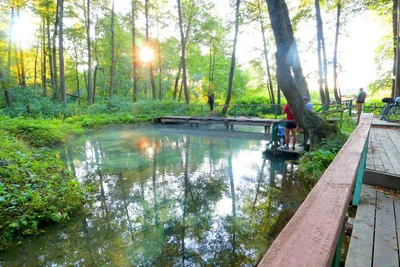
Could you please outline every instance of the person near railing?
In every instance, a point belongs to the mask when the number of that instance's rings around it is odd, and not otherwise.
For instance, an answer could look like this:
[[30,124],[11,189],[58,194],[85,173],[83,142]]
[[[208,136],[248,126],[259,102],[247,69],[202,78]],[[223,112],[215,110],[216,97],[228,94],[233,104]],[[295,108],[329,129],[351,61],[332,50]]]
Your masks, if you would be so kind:
[[215,116],[214,111],[214,93],[211,93],[208,97],[208,102],[210,109],[209,117],[210,116]]
[[314,108],[313,105],[310,100],[309,97],[305,96],[304,95],[303,100],[304,102],[307,107],[310,111],[314,112]]
[[296,139],[296,132],[297,124],[294,120],[294,117],[292,113],[288,104],[287,103],[284,107],[283,111],[282,109],[282,114],[286,114],[286,119],[287,121],[285,125],[285,145],[282,149],[286,150],[290,149],[288,147],[290,144],[290,131],[292,134],[292,147],[293,151],[295,149]]
[[358,125],[360,118],[360,116],[362,112],[362,108],[366,98],[366,94],[363,90],[363,88],[360,88],[358,93],[355,98],[357,111],[357,125]]

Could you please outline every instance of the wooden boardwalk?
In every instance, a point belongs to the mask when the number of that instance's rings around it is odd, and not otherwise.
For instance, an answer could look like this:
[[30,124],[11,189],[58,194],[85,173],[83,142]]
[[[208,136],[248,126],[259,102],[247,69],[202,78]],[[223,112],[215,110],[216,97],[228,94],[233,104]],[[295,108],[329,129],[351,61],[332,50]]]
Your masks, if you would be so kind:
[[367,157],[366,168],[371,170],[380,172],[390,174],[400,175],[400,128],[390,128],[372,127],[370,133],[370,137]]
[[347,254],[346,267],[362,267],[366,266],[379,267],[399,267],[400,227],[397,225],[400,224],[400,201],[384,195],[383,193],[367,185],[363,185],[359,204],[351,237],[349,249]]

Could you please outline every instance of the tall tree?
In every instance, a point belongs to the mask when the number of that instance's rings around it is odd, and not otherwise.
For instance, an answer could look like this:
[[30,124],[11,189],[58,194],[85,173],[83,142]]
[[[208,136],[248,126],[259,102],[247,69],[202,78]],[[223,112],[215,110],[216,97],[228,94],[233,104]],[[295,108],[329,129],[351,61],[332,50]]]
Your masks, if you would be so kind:
[[57,54],[56,39],[58,27],[59,19],[59,4],[60,0],[57,0],[56,9],[55,22],[54,26],[54,30],[52,38],[52,49],[53,65],[53,79],[52,86],[55,86],[52,88],[53,92],[53,99],[57,101],[58,95],[58,88],[57,61]]
[[293,53],[293,46],[295,46],[293,35],[293,30],[285,0],[266,0],[268,6],[269,14],[277,48],[276,56],[277,68],[277,79],[279,88],[281,89],[287,100],[291,110],[300,127],[305,130],[313,144],[319,142],[322,138],[330,136],[336,130],[331,126],[329,125],[306,107],[303,102],[304,88],[301,90],[301,83],[297,83],[296,75],[294,71],[295,66],[291,65],[294,60],[294,57],[298,57],[297,53]]
[[[149,35],[149,5],[148,0],[145,0],[145,11],[146,29],[146,42],[147,46],[150,46]],[[152,60],[150,60],[149,63],[149,69],[150,79],[152,90],[152,97],[153,101],[156,100],[156,89],[153,71],[153,67]]]
[[9,28],[8,45],[8,52],[7,71],[6,82],[4,87],[4,91],[6,102],[8,107],[12,107],[12,98],[10,93],[8,89],[10,87],[11,75],[11,61],[12,41],[12,36],[14,20],[14,8],[12,5],[11,7],[10,24]]
[[179,0],[177,0],[178,6],[179,25],[181,38],[181,55],[182,63],[183,75],[182,79],[183,87],[185,97],[185,101],[188,105],[190,102],[187,84],[186,60],[185,53],[185,37],[183,31],[183,23],[182,16],[181,1]]
[[42,65],[41,63],[42,69],[42,80],[43,96],[46,97],[47,97],[47,73],[46,58],[48,50],[47,52],[46,48],[46,42],[45,19],[43,19],[42,28],[42,44],[41,42],[42,48]]
[[115,38],[114,33],[115,35],[114,28],[114,0],[112,0],[111,19],[111,30],[110,28],[111,34],[111,57],[110,76],[110,98],[111,100],[114,94],[114,85],[115,65]]
[[50,29],[50,18],[49,5],[47,5],[46,25],[47,31],[47,48],[49,60],[49,66],[51,82],[51,86],[53,93],[56,91],[56,85],[57,81],[54,78],[53,58],[51,46]]
[[137,69],[137,56],[136,37],[135,21],[136,7],[136,0],[132,0],[131,3],[132,12],[131,10],[132,28],[132,58],[133,78],[133,100],[135,103],[138,99],[138,91],[137,84],[138,80]]
[[[26,79],[25,70],[24,55],[22,47],[22,42],[20,38],[19,43],[19,50],[20,60],[21,78],[21,86],[24,87],[26,86]],[[17,12],[18,21],[20,21],[20,11],[18,7]]]
[[262,14],[262,2],[261,4],[260,0],[257,0],[258,2],[259,20],[262,34],[263,40],[263,45],[264,55],[266,63],[267,72],[268,80],[268,84],[271,97],[271,104],[275,104],[275,99],[273,86],[271,77],[269,61],[268,56],[267,45],[265,36],[265,32]]
[[328,105],[329,107],[330,101],[328,85],[328,73],[327,60],[326,53],[325,40],[323,30],[323,25],[322,20],[319,3],[319,0],[315,0],[316,12],[317,22],[317,26],[319,34],[321,49],[322,49],[324,76],[324,81],[325,99],[326,105]]
[[64,0],[59,0],[60,5],[59,8],[59,52],[60,82],[61,102],[66,105],[66,94],[65,81],[65,77],[64,70],[65,72],[64,59],[63,37],[63,26],[64,6]]
[[87,0],[86,5],[84,0],[84,8],[85,24],[87,41],[88,59],[87,89],[87,101],[88,105],[92,105],[92,92],[93,94],[91,83],[91,70],[92,58],[91,49],[90,28],[90,0]]
[[393,39],[394,45],[394,50],[393,71],[393,75],[396,79],[393,79],[392,92],[392,97],[394,97],[398,95],[400,95],[400,74],[399,43],[399,25],[400,21],[399,20],[400,8],[399,1],[397,0],[393,0],[392,15],[393,34],[394,40]]
[[336,29],[335,36],[334,53],[333,60],[334,80],[334,93],[335,99],[338,104],[341,104],[341,96],[340,91],[338,87],[338,83],[337,64],[337,55],[338,41],[339,35],[340,21],[341,1],[339,0],[337,2],[337,10]]
[[227,96],[224,107],[223,106],[222,114],[226,114],[229,107],[232,92],[233,80],[235,68],[236,52],[236,48],[238,36],[239,28],[239,18],[240,13],[239,12],[240,4],[241,0],[237,0],[236,3],[235,28],[235,32],[233,46],[233,50],[231,59],[230,74],[229,73],[228,89]]
[[[318,47],[317,52],[318,50],[319,80],[319,87],[321,99],[322,104],[328,106],[329,106],[330,101],[329,96],[329,92],[327,84],[327,66],[326,57],[325,46],[322,21],[320,8],[319,4],[319,0],[314,0],[316,13],[317,31],[317,43]],[[323,91],[323,84],[325,85],[324,87],[325,91]],[[323,70],[322,68],[323,65]]]

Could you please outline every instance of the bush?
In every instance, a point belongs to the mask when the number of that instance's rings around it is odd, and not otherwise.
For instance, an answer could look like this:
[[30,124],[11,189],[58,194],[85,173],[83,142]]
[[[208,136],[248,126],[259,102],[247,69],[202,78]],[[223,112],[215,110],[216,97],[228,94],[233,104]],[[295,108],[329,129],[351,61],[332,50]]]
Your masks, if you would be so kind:
[[83,192],[79,182],[73,178],[72,173],[66,170],[61,160],[58,159],[45,150],[31,149],[3,130],[0,130],[0,135],[2,142],[0,142],[0,176],[1,180],[0,185],[0,243],[3,245],[9,242],[18,235],[27,235],[37,233],[39,224],[45,222],[57,222],[62,221],[68,218],[68,214],[80,207],[84,201]]

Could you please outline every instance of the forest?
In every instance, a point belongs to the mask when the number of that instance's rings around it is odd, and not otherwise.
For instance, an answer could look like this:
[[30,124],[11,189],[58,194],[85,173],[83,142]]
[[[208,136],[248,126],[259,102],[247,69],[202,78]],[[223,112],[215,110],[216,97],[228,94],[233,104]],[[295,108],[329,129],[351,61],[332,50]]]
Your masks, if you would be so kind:
[[[21,237],[39,233],[39,224],[64,221],[87,201],[84,196],[94,188],[81,186],[71,169],[63,165],[61,154],[54,155],[49,148],[66,143],[91,130],[107,125],[149,123],[154,116],[188,114],[196,115],[207,114],[207,98],[214,92],[217,115],[227,116],[234,105],[248,105],[246,111],[250,116],[269,117],[285,103],[289,103],[300,125],[309,135],[315,145],[336,130],[302,106],[303,97],[307,95],[316,106],[325,107],[352,97],[359,87],[367,88],[368,101],[377,102],[384,96],[400,95],[397,53],[398,34],[398,2],[386,0],[265,0],[227,0],[223,1],[209,0],[2,0],[0,4],[0,83],[3,93],[0,99],[0,213],[0,246],[6,246]],[[366,47],[373,49],[364,57],[372,59],[370,65],[351,54]],[[364,22],[375,26],[374,30],[356,28]],[[353,35],[367,38],[358,41]],[[376,43],[361,43],[376,39]],[[359,68],[360,74],[353,74]],[[370,72],[362,72],[367,67]]]

